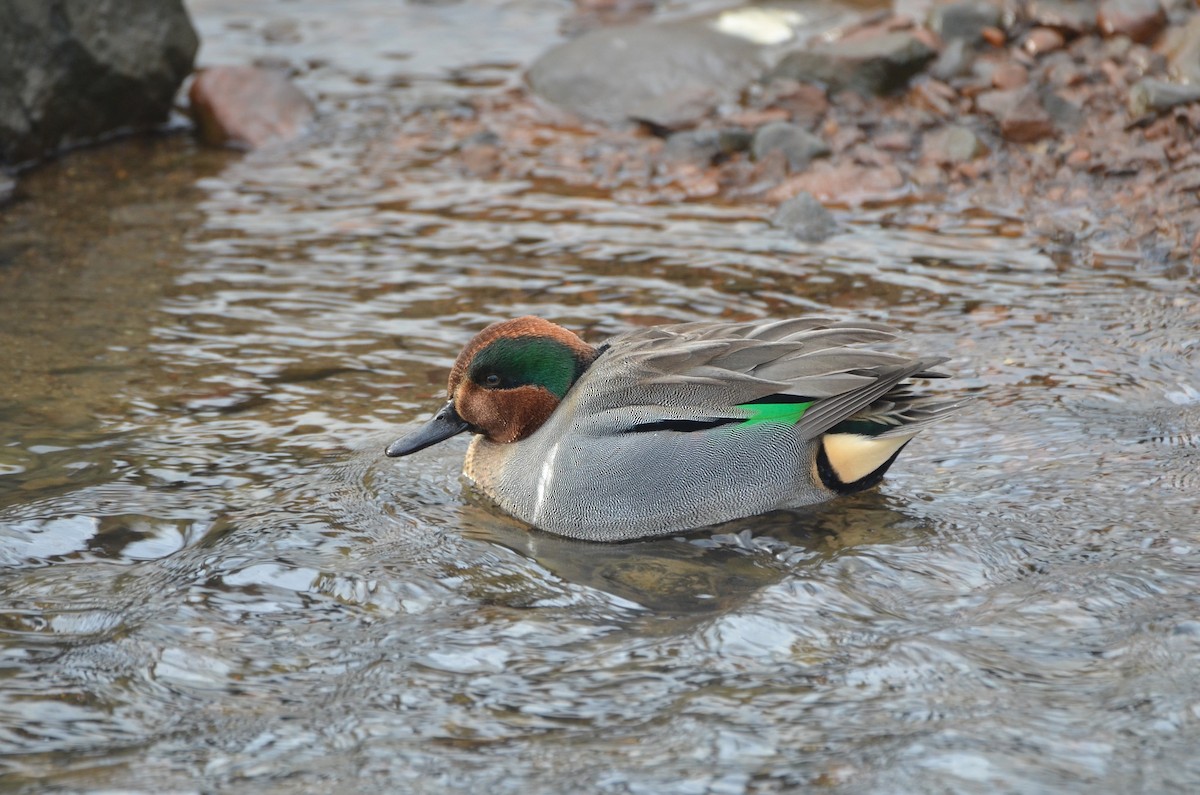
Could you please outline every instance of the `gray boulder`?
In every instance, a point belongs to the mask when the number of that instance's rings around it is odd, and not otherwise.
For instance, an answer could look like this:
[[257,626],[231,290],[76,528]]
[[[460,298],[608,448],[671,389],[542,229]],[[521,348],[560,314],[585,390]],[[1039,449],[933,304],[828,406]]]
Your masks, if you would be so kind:
[[191,70],[198,40],[181,0],[0,0],[0,165],[14,166],[32,162],[67,147],[83,144],[121,131],[147,129],[167,120],[176,91]]
[[856,16],[835,2],[797,2],[768,7],[743,7],[707,15],[594,30],[547,51],[531,67],[526,78],[534,93],[559,107],[586,118],[610,124],[641,120],[666,129],[684,129],[709,115],[717,106],[737,100],[741,91],[766,73],[789,43],[798,42]]

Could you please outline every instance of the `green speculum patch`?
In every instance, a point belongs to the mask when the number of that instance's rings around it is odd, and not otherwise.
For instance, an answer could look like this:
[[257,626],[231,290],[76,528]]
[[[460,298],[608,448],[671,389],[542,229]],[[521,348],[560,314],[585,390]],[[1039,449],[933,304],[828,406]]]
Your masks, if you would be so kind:
[[815,401],[795,403],[752,403],[742,404],[737,407],[747,411],[749,415],[745,420],[746,424],[765,423],[776,423],[794,425],[798,423],[806,411],[812,406]]
[[[537,337],[517,337],[496,340],[475,355],[469,370],[469,377],[476,383],[493,388],[509,389],[527,385],[542,386],[561,399],[584,369],[572,350],[564,344],[555,340]],[[488,384],[486,379],[492,374],[499,378],[499,384]]]

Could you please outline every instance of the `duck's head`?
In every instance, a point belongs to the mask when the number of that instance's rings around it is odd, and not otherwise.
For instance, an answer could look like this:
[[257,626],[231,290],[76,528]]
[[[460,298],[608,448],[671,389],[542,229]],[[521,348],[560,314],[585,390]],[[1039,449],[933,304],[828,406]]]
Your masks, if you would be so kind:
[[421,428],[389,445],[385,450],[386,456],[399,457],[413,453],[465,431],[478,432],[494,443],[513,443],[528,437],[546,421],[575,382],[597,357],[598,351],[567,329],[538,317],[526,316],[492,324],[475,336],[460,353],[450,373],[447,390],[448,402]]

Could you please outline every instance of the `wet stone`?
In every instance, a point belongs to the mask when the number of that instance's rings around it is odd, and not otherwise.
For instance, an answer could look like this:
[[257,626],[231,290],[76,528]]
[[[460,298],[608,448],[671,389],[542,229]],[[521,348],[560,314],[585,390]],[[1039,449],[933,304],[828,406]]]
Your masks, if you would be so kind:
[[202,140],[209,145],[254,149],[269,144],[290,140],[300,135],[315,115],[315,109],[310,101],[283,73],[254,67],[227,66],[204,69],[194,80],[189,93],[191,111]]
[[776,122],[762,126],[756,131],[751,144],[751,151],[755,160],[761,160],[772,151],[779,151],[785,156],[790,171],[803,171],[813,159],[830,154],[830,147],[825,141],[800,127],[786,122]]
[[837,224],[832,215],[824,205],[808,192],[802,192],[781,204],[771,220],[771,225],[785,230],[797,239],[807,242],[814,243],[823,241],[832,235],[837,231]]
[[1002,11],[999,6],[985,0],[965,0],[936,5],[929,13],[928,27],[948,43],[961,41],[971,44],[977,44],[983,41],[985,29],[990,27],[997,28],[1002,25]]
[[919,36],[907,31],[877,33],[864,37],[817,44],[789,54],[778,66],[772,76],[823,84],[832,92],[849,89],[865,95],[886,94],[902,88],[936,56],[934,49]]
[[1100,31],[1106,36],[1124,36],[1138,43],[1147,43],[1155,39],[1165,26],[1167,19],[1165,11],[1157,0],[1102,0],[1097,13],[1097,24]]
[[1161,112],[1176,106],[1200,101],[1200,85],[1186,85],[1150,78],[1146,78],[1131,87],[1129,95],[1129,111],[1132,116],[1137,117],[1153,112]]

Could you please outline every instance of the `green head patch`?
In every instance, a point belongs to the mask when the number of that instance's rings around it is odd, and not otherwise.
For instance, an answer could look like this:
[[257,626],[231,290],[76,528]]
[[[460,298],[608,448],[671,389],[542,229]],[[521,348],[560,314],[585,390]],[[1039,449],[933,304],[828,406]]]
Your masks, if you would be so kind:
[[472,359],[468,371],[468,377],[475,383],[487,389],[510,389],[527,385],[542,386],[561,400],[589,363],[579,359],[571,348],[560,341],[544,337],[514,337],[497,339],[478,352]]

